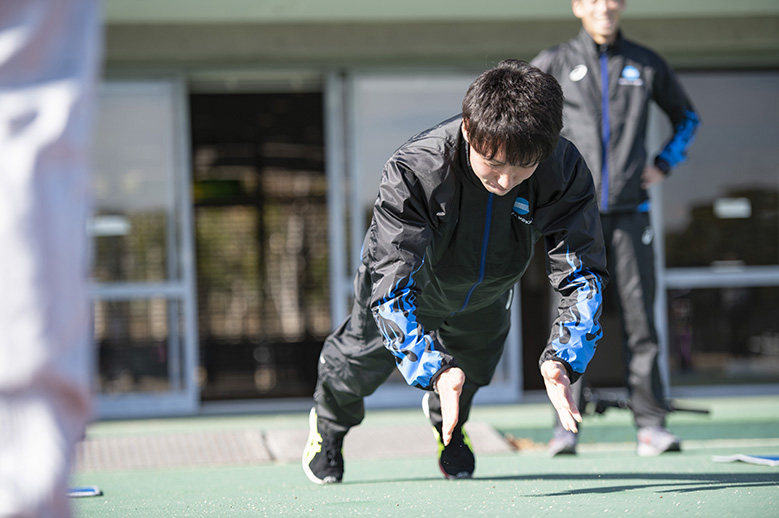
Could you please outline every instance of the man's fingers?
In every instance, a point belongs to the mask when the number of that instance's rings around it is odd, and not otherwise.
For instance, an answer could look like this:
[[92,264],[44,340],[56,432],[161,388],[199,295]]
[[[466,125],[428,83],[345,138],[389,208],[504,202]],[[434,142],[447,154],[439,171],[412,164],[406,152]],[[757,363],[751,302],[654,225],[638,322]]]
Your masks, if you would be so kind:
[[442,438],[444,445],[448,445],[451,439],[459,418],[459,400],[465,380],[464,372],[460,369],[455,367],[446,371],[440,375],[437,381],[436,387],[438,391],[441,404],[442,420]]
[[557,409],[558,415],[563,428],[574,433],[578,433],[578,428],[576,424],[577,421],[572,413],[564,409]]
[[582,421],[581,415],[573,401],[569,386],[560,385],[554,388],[558,393],[558,398],[559,404],[555,406],[557,412],[561,422],[566,430],[576,433],[579,431],[576,423]]
[[559,363],[552,361],[548,361],[543,363],[541,369],[549,399],[557,412],[561,425],[567,430],[576,433],[578,432],[577,422],[581,422],[582,418],[580,413],[575,404],[570,387],[570,381],[563,367]]
[[450,441],[459,416],[459,400],[460,390],[454,387],[442,387],[439,383],[439,395],[441,402],[442,416],[443,420],[442,427],[442,438],[444,445],[448,445]]
[[444,398],[441,398],[443,423],[442,428],[443,435],[442,439],[445,446],[448,445],[451,440],[455,426],[456,426],[459,415],[459,393],[453,401],[449,400],[447,404],[444,404]]

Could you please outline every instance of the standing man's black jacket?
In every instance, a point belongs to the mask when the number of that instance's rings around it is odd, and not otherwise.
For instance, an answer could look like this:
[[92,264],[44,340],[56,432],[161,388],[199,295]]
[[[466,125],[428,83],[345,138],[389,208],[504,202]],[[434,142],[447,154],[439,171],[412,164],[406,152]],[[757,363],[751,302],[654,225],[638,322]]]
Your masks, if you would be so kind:
[[[623,38],[621,32],[613,45],[599,45],[582,28],[577,38],[543,51],[531,63],[557,78],[565,94],[563,136],[575,142],[593,173],[601,212],[648,212],[648,194],[641,186],[641,175],[648,158],[644,145],[648,114],[647,105],[651,98],[668,115],[674,130],[674,135],[655,159],[655,165],[667,174],[671,168],[683,161],[699,124],[699,118],[673,72],[663,59],[651,50]],[[601,76],[606,62],[609,70],[607,79]]]
[[388,160],[361,258],[370,278],[371,292],[355,303],[371,309],[387,348],[392,352],[405,379],[411,385],[430,389],[438,374],[455,363],[432,329],[427,329],[423,322],[457,318],[458,314],[478,311],[506,296],[527,268],[536,240],[544,236],[549,260],[551,285],[563,295],[560,312],[541,360],[558,359],[566,363],[573,381],[584,372],[602,332],[598,320],[607,275],[600,222],[591,175],[577,149],[562,137],[553,155],[539,165],[533,176],[504,196],[496,196],[485,189],[468,164],[468,146],[461,132],[461,117],[456,117],[409,140]]

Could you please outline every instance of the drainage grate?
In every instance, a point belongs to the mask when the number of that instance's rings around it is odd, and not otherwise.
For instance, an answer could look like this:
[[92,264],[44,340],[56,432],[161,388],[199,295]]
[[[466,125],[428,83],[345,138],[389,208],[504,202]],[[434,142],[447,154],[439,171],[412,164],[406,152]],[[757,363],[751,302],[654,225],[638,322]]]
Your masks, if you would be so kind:
[[[90,438],[80,444],[77,453],[77,471],[93,471],[156,468],[181,468],[185,467],[239,465],[275,462],[299,462],[309,431],[305,429],[255,430],[191,433],[150,434]],[[437,450],[431,427],[427,424],[379,427],[375,426],[355,427],[347,436],[344,443],[344,454],[350,459],[376,459],[396,457],[434,456]],[[469,421],[465,426],[477,454],[502,453],[513,451],[508,442],[489,424]]]
[[142,435],[91,438],[79,444],[77,451],[77,470],[87,471],[177,467],[211,466],[260,463],[272,461],[271,457],[264,443],[262,432],[258,430],[244,430],[240,431]]

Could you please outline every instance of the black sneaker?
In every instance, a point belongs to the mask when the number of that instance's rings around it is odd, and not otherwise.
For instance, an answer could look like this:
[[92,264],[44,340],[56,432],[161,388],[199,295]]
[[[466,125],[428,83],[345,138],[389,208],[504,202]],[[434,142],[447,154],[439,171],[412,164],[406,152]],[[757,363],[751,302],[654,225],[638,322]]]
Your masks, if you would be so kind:
[[[472,478],[475,467],[475,459],[471,443],[469,438],[463,427],[456,427],[453,433],[452,439],[448,445],[444,447],[440,428],[434,425],[433,430],[438,446],[439,467],[444,476],[448,479],[467,479]],[[425,415],[429,418],[429,394],[424,395],[422,405]]]
[[326,421],[318,419],[315,408],[312,408],[309,415],[309,423],[310,431],[307,443],[302,456],[302,465],[307,478],[317,484],[325,484],[340,483],[343,477],[344,465],[342,450],[345,433],[333,431]]

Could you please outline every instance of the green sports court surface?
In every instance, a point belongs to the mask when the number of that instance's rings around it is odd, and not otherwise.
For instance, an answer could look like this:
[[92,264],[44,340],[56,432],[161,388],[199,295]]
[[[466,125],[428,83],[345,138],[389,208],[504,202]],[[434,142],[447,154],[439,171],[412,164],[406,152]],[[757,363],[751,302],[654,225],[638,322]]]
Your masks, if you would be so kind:
[[307,434],[307,413],[271,415],[106,422],[93,424],[81,448],[73,485],[97,485],[103,492],[103,496],[73,499],[75,517],[139,517],[374,516],[467,517],[478,516],[632,516],[779,517],[779,468],[740,462],[726,463],[714,462],[711,456],[739,454],[779,455],[779,396],[683,400],[684,405],[709,409],[711,414],[672,413],[668,426],[683,438],[684,451],[653,458],[636,457],[630,413],[618,409],[585,418],[578,456],[548,458],[543,443],[551,436],[551,410],[544,404],[474,407],[468,427],[478,458],[473,480],[449,481],[442,478],[436,464],[434,440],[420,410],[370,411],[363,425],[350,432],[345,443],[346,472],[343,484],[321,487],[308,482],[298,460]]

